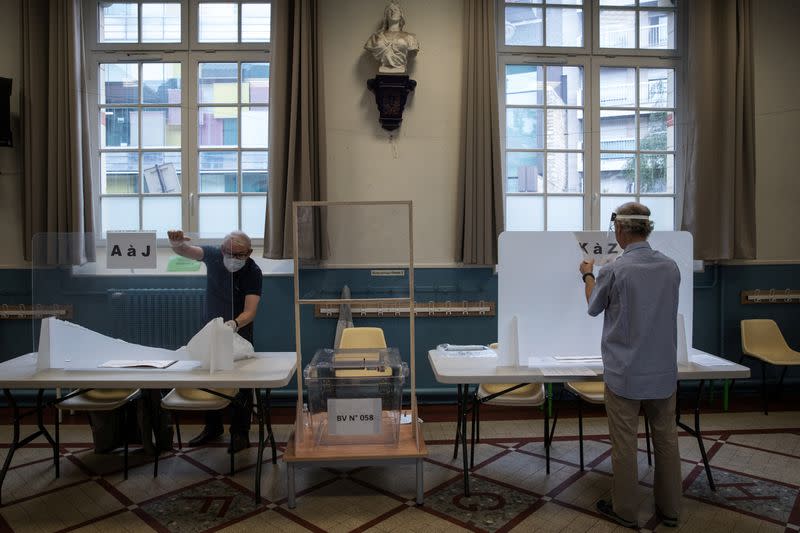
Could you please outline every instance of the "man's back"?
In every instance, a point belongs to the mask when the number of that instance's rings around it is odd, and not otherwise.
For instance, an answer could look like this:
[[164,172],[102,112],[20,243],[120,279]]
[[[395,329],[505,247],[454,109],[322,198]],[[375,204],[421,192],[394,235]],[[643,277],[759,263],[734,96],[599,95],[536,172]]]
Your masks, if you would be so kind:
[[677,378],[676,343],[678,298],[680,281],[679,269],[673,260],[657,251],[653,251],[645,241],[629,245],[619,259],[601,270],[589,304],[589,313],[594,317],[605,309],[602,351],[606,384],[617,395],[632,399],[657,399],[669,397],[674,391]]

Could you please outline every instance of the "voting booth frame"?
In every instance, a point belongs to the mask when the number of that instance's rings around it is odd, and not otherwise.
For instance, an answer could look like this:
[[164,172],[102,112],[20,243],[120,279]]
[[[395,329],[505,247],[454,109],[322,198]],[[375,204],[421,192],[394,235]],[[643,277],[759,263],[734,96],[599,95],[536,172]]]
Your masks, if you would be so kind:
[[[297,402],[295,428],[287,443],[287,447],[283,457],[287,465],[287,479],[288,507],[295,508],[295,495],[294,472],[295,466],[313,464],[321,466],[326,464],[371,465],[392,462],[412,462],[416,464],[417,504],[423,504],[422,460],[428,455],[420,425],[417,408],[415,366],[414,287],[413,216],[413,206],[411,201],[296,201],[293,205],[293,244],[295,329],[297,364]],[[311,427],[305,424],[301,339],[301,307],[305,305],[339,305],[354,303],[407,305],[409,309],[409,363],[411,411],[411,423],[401,425],[397,444],[365,444],[323,445],[314,441]],[[309,208],[322,210],[332,207],[346,209],[352,206],[383,206],[399,208],[406,207],[408,212],[408,297],[386,298],[301,298],[300,287],[300,261],[299,252],[300,232],[298,215],[300,210]],[[317,225],[310,231],[319,231],[321,225]],[[369,264],[362,268],[370,268]]]

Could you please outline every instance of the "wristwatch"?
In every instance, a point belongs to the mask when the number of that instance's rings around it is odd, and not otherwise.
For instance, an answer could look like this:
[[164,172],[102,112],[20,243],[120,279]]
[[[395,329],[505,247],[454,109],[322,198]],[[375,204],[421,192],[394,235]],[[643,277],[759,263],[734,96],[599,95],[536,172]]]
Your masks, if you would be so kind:
[[595,277],[593,273],[591,272],[587,272],[582,275],[582,279],[585,284],[587,276],[591,276],[594,280]]

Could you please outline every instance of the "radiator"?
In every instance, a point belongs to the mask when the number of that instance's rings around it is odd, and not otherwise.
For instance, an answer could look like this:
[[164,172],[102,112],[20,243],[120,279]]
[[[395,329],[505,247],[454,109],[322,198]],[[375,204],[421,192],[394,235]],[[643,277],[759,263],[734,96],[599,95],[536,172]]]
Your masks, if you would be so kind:
[[171,349],[176,349],[186,344],[190,338],[202,328],[206,293],[205,289],[108,289],[108,296],[113,324],[112,328],[114,337],[130,342],[143,345]]

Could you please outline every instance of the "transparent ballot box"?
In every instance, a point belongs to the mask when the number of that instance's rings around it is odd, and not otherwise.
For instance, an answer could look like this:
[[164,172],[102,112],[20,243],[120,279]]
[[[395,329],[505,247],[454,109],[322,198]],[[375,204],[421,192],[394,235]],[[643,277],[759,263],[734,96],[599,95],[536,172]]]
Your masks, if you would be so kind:
[[382,349],[351,349],[343,350],[319,349],[303,372],[308,396],[308,411],[306,423],[311,424],[314,445],[359,444],[373,444],[394,445],[398,443],[402,408],[402,392],[404,383],[409,371],[406,363],[402,362],[397,348]]

